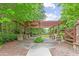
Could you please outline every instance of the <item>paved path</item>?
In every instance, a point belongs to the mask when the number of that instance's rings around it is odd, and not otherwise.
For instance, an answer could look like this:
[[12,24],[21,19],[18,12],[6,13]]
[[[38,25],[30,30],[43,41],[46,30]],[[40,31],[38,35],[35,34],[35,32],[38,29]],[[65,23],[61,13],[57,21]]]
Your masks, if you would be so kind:
[[11,41],[13,42],[8,42],[3,45],[0,49],[0,56],[26,56],[26,55],[28,51],[29,50],[24,47],[19,46],[18,44],[21,44],[16,41]]
[[26,40],[28,41],[24,40],[26,41],[22,40],[24,41],[19,41],[20,44],[17,44],[21,47],[23,47],[29,49],[29,50],[26,56],[52,56],[49,50],[50,48],[54,48],[57,44],[57,43],[59,43],[54,40],[47,38],[46,38],[43,43],[35,43],[31,40]]
[[50,48],[50,53],[51,51],[52,56],[79,56],[79,47],[77,47],[77,50],[74,50],[72,46],[73,45],[71,45],[66,42],[62,42],[59,44],[54,48]]
[[52,48],[50,47],[54,48],[54,47],[57,43],[55,41],[55,43],[50,40],[46,39],[44,43],[33,43],[26,56],[52,56],[49,50],[49,48]]
[[33,45],[29,51],[28,50],[27,56],[51,56],[49,49],[45,47],[36,47],[35,49]]

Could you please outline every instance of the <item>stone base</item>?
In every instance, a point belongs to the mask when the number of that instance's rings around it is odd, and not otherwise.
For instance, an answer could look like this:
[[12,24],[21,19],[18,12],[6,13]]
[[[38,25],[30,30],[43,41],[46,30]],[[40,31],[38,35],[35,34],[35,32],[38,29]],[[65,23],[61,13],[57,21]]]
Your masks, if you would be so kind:
[[23,40],[23,34],[19,34],[17,37],[18,40]]

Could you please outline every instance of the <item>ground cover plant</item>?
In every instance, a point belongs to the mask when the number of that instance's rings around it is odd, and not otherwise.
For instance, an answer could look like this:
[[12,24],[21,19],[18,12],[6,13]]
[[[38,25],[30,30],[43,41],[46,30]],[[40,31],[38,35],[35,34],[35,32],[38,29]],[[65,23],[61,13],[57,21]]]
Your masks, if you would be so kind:
[[35,44],[36,43],[40,43],[44,42],[44,39],[42,37],[38,37],[34,39]]

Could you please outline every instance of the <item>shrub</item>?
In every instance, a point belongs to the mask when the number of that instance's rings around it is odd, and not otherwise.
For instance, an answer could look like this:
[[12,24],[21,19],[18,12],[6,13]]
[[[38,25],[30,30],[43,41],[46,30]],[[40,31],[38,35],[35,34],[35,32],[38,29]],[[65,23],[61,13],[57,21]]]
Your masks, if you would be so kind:
[[2,34],[2,41],[4,42],[16,40],[17,37],[16,34],[12,33],[8,33],[6,34]]
[[0,33],[0,45],[1,45],[9,41],[12,41],[17,39],[17,38],[16,34],[12,33]]
[[40,43],[44,41],[42,37],[36,37],[38,38],[34,39],[35,44],[36,43]]
[[4,42],[5,41],[1,38],[3,37],[0,37],[0,44],[1,46]]

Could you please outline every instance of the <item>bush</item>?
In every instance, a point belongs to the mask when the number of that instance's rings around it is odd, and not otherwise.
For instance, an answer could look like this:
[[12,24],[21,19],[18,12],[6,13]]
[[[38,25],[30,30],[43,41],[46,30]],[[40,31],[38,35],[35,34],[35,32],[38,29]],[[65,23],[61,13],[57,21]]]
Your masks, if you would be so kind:
[[38,38],[34,39],[35,44],[36,43],[40,43],[44,41],[42,37],[36,37]]
[[13,33],[0,33],[0,45],[1,45],[9,41],[12,41],[17,39],[17,35]]
[[3,38],[7,40],[7,41],[11,41],[16,40],[17,36],[16,38],[16,34],[7,34],[6,37]]
[[16,34],[12,33],[7,33],[6,35],[4,32],[1,36],[2,38],[3,43],[4,42],[16,40],[17,38]]
[[1,46],[4,42],[5,43],[3,39],[2,38],[1,36],[0,38],[0,44]]

